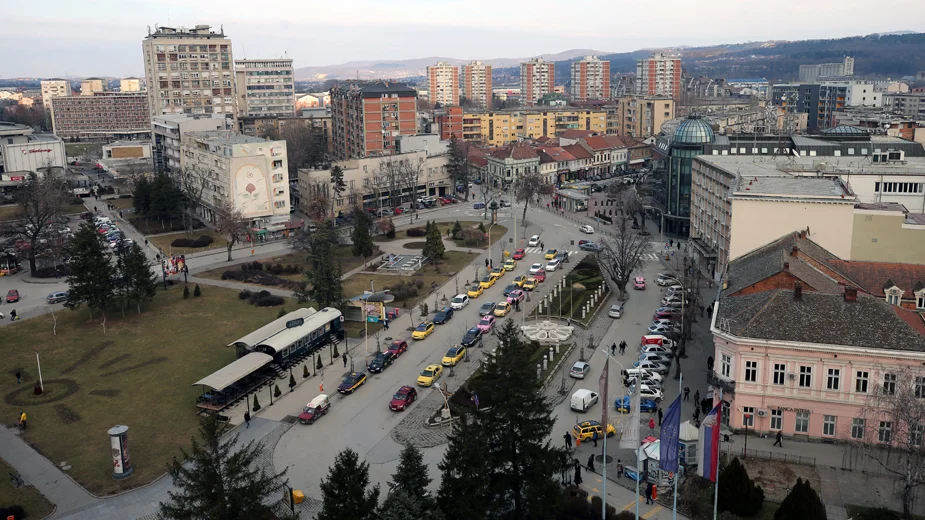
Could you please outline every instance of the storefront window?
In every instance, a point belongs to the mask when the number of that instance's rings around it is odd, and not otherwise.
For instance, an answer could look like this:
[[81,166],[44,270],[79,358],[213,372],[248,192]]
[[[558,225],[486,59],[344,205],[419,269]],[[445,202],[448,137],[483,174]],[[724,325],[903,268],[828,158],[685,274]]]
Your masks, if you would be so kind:
[[829,415],[825,415],[823,423],[823,435],[828,436],[835,436],[836,428],[836,416]]
[[797,433],[808,433],[809,427],[809,412],[804,411],[796,412],[795,427],[794,431]]
[[775,430],[782,430],[782,420],[783,410],[771,410],[770,429]]

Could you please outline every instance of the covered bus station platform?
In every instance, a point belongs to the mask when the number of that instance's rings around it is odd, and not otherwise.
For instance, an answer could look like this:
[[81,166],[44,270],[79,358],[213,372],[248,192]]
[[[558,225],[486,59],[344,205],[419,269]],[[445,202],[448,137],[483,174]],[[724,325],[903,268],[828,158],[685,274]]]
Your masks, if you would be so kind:
[[196,406],[203,412],[217,413],[247,398],[249,394],[263,385],[275,375],[271,372],[262,369],[273,361],[273,356],[260,352],[253,352],[244,356],[193,384],[208,387],[209,391],[204,390],[202,394],[198,397]]

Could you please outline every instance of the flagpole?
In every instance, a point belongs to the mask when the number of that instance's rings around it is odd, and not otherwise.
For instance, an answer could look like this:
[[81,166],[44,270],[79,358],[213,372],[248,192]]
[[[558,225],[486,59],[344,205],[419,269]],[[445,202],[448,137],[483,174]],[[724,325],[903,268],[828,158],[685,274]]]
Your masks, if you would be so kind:
[[[678,489],[679,473],[680,465],[675,472],[674,487],[674,499],[672,516],[672,520],[677,520],[677,501]],[[679,379],[679,396],[683,400],[681,394],[683,390],[683,373],[681,373]],[[680,423],[680,416],[679,421]]]
[[[635,514],[636,520],[639,520],[640,516],[639,505],[639,482],[645,472],[642,472],[640,456],[640,447],[637,441],[637,446],[633,447],[636,451],[636,474],[635,499],[636,497],[635,506]],[[638,430],[639,426],[638,421],[633,426]],[[636,393],[637,393],[641,390],[637,386]],[[636,382],[641,385],[641,381]],[[634,403],[635,405],[635,398]]]
[[[602,475],[603,479],[602,490],[602,520],[606,520],[607,498],[607,453],[606,449],[607,445],[607,424],[603,424],[602,428],[604,432],[603,446]],[[604,407],[608,406],[605,395],[605,400],[603,403]]]
[[[719,462],[721,452],[721,448],[717,445],[717,454],[715,472],[716,470],[716,475],[714,495],[713,519],[716,520],[717,518],[718,495],[720,471]],[[719,390],[719,412],[716,419],[716,427],[720,429],[721,421],[722,405],[723,393],[721,387]],[[721,433],[719,437],[721,443]]]

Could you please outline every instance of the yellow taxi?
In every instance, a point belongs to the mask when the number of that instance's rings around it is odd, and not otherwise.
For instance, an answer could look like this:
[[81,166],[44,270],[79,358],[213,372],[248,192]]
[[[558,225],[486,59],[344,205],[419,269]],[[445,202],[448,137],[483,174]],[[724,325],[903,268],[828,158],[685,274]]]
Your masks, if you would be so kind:
[[500,267],[492,269],[489,275],[495,278],[499,278],[503,276],[506,272],[504,268],[503,267]]
[[503,317],[507,315],[510,311],[512,307],[509,303],[505,302],[501,302],[496,305],[492,313],[497,317]]
[[512,283],[518,285],[518,288],[519,287],[523,288],[525,281],[526,283],[527,277],[524,275],[517,275],[519,276],[515,277]]
[[439,365],[433,364],[432,365],[428,365],[417,379],[417,383],[419,386],[428,387],[432,386],[437,379],[442,375],[443,367]]
[[[592,440],[595,432],[598,434],[598,440],[602,439],[601,435],[602,431],[601,423],[596,420],[588,420],[576,424],[573,428],[571,433],[573,437],[582,441]],[[616,431],[614,426],[608,423],[607,428],[607,437],[611,437],[615,435]]]
[[549,249],[545,252],[544,259],[548,260],[552,260],[556,257],[558,253],[558,249]]
[[487,275],[479,281],[479,286],[484,289],[489,288],[493,286],[497,277],[491,275]]
[[448,350],[446,354],[442,359],[442,366],[454,366],[460,362],[464,358],[466,351],[466,347],[459,345],[455,345]]
[[513,271],[516,267],[516,261],[512,259],[509,259],[504,262],[503,267],[504,271]]
[[419,324],[415,329],[412,334],[412,338],[416,340],[422,340],[429,336],[435,330],[435,326],[433,322],[426,321]]
[[526,279],[522,286],[524,290],[532,291],[533,290],[537,287],[538,283],[537,279],[532,277]]
[[468,289],[467,295],[471,298],[478,298],[484,292],[484,288],[479,284],[474,284]]

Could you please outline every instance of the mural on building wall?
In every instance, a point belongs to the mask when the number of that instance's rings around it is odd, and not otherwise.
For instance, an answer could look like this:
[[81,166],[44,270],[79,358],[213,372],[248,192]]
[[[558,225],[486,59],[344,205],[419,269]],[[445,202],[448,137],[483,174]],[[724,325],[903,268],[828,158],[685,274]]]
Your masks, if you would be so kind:
[[270,203],[269,180],[267,175],[260,166],[253,164],[246,164],[238,168],[234,176],[233,187],[236,201],[236,205],[242,212],[245,217],[263,215],[270,210]]

